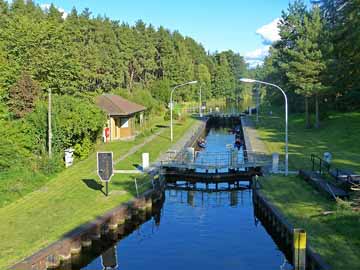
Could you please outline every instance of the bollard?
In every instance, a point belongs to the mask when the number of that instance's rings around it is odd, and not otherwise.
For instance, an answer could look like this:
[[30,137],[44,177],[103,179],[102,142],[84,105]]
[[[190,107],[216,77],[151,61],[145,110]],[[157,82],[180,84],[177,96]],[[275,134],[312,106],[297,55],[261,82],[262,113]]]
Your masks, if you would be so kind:
[[142,169],[145,170],[149,168],[149,153],[142,153]]
[[277,153],[273,153],[272,156],[272,173],[278,173],[279,169],[279,154]]
[[293,244],[294,254],[293,258],[294,260],[293,264],[294,266],[294,270],[305,270],[306,268],[306,233],[304,229],[301,229],[297,228],[293,230]]

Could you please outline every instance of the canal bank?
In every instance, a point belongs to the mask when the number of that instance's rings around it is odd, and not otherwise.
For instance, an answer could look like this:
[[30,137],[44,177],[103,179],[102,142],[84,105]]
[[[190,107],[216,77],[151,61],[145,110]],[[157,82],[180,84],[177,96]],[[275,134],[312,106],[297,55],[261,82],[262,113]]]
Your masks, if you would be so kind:
[[[162,200],[162,194],[161,183],[159,183],[159,178],[156,172],[150,172],[150,176],[153,184],[152,188],[148,190],[139,197],[125,203],[98,217],[94,220],[84,224],[68,232],[57,242],[43,249],[19,263],[15,265],[12,269],[35,269],[39,270],[57,267],[63,262],[69,261],[72,257],[76,256],[81,252],[82,248],[91,246],[93,240],[99,239],[102,237],[107,237],[108,233],[113,233],[120,225],[120,228],[130,223],[135,219],[137,220],[139,215],[143,215],[152,210],[152,204]],[[206,123],[207,119],[195,120],[189,129],[178,139],[174,147],[172,146],[170,150],[186,147],[192,145],[205,131]],[[168,150],[163,153],[167,154]]]
[[[263,193],[269,194],[269,190],[264,189],[264,192],[260,189],[261,185],[265,180],[260,182],[260,185],[253,185],[254,189],[254,208],[257,216],[274,240],[286,255],[287,259],[292,262],[293,260],[294,246],[293,248],[294,237],[293,233],[296,225],[300,225],[290,223],[282,212],[273,205],[274,201],[268,199]],[[247,149],[269,153],[268,148],[259,135],[252,120],[249,116],[242,116],[241,120],[244,137]],[[315,252],[308,242],[307,244],[306,255],[307,269],[331,269],[330,267],[319,254]],[[278,176],[274,175],[272,179],[276,178]],[[279,187],[274,187],[277,189],[281,189],[280,185]]]
[[[325,198],[310,185],[298,176],[293,175],[286,177],[280,174],[263,176],[260,181],[262,187],[261,192],[269,203],[274,206],[281,215],[293,226],[305,229],[313,251],[321,256],[322,260],[333,269],[338,270],[346,269],[357,270],[360,266],[360,231],[358,227],[360,219],[360,212],[352,211],[349,202],[343,201],[334,202]],[[343,166],[359,166],[356,158],[348,159],[349,156],[353,157],[354,147],[349,148],[344,145],[335,143],[338,131],[344,129],[349,116],[339,115],[330,120],[326,120],[321,130],[312,131],[304,130],[301,120],[302,116],[290,116],[289,138],[291,143],[297,152],[292,152],[290,147],[290,168],[300,168],[304,169],[311,168],[310,153],[322,153],[328,148],[334,155],[334,163]],[[268,149],[281,153],[283,149],[283,125],[282,116],[269,116],[264,113],[256,127],[257,137],[263,141]],[[354,142],[358,129],[354,128],[352,136],[347,139]]]
[[[102,269],[107,266],[124,269],[181,269],[185,267],[189,269],[237,269],[250,270],[275,269],[280,268],[290,270],[291,266],[287,262],[283,255],[254,214],[252,190],[245,187],[230,187],[226,184],[212,185],[208,187],[204,184],[197,183],[197,189],[181,190],[177,188],[167,187],[165,194],[165,202],[157,219],[148,220],[125,238],[109,247],[107,244],[100,254],[88,250],[87,254],[93,254],[93,257],[72,259],[72,266],[66,269],[76,270],[81,269],[85,270]],[[209,131],[207,138],[207,149],[202,152],[203,156],[209,151],[226,150],[226,146],[233,143],[235,135],[226,128],[217,128]]]
[[[6,269],[12,265],[62,238],[68,232],[93,220],[122,203],[129,201],[137,195],[134,184],[134,175],[120,175],[114,176],[110,184],[110,196],[106,197],[102,192],[102,187],[94,170],[96,166],[96,152],[86,160],[78,163],[62,172],[40,189],[29,194],[7,206],[0,208],[0,264],[0,269]],[[142,143],[146,137],[164,128],[162,134],[144,146],[158,151],[170,147],[170,128],[165,125],[154,126],[143,135],[138,136],[134,141],[126,142],[115,142],[101,146],[99,151],[114,151],[114,160],[124,155],[135,145]],[[174,142],[178,140],[196,123],[196,119],[189,118],[174,125]]]
[[294,227],[300,227],[306,230],[310,245],[314,252],[320,255],[323,261],[330,266],[332,270],[358,270],[360,266],[360,232],[359,227],[360,217],[360,213],[352,210],[348,202],[342,201],[335,202],[323,196],[298,176],[291,176],[287,177],[279,175],[274,175],[260,179],[261,187],[261,192],[269,203],[274,206],[281,215]]

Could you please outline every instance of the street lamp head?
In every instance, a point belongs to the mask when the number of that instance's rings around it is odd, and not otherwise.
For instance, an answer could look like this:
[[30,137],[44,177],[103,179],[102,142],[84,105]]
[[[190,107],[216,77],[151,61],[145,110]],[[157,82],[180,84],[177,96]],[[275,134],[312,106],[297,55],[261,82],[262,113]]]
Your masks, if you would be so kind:
[[199,81],[191,81],[186,84],[195,84]]
[[248,83],[255,83],[256,81],[257,80],[246,78],[241,78],[239,79],[241,82]]

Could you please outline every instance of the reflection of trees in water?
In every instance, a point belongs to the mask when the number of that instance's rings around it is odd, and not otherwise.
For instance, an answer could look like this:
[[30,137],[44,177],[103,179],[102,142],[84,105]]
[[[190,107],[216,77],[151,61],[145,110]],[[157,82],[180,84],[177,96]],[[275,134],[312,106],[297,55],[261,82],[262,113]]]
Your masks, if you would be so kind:
[[173,202],[177,202],[181,204],[187,204],[192,207],[200,206],[203,207],[215,206],[220,207],[228,205],[235,207],[239,205],[244,206],[244,195],[249,194],[247,195],[251,196],[251,191],[243,188],[243,187],[226,190],[220,189],[208,189],[200,190],[197,188],[191,189],[191,187],[185,187],[183,188],[178,186],[177,188],[167,190],[166,193],[167,200],[169,200]]

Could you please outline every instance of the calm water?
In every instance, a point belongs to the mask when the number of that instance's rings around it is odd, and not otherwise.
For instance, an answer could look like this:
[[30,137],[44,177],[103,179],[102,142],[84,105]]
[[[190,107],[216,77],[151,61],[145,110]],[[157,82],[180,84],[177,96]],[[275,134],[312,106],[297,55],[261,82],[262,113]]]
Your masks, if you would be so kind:
[[[136,230],[103,253],[103,255],[93,259],[91,263],[80,269],[92,270],[109,269],[155,269],[159,270],[192,269],[239,269],[244,270],[291,269],[283,255],[278,249],[274,242],[254,216],[251,190],[230,191],[222,192],[210,192],[171,190],[165,190],[165,201],[159,215],[143,224]],[[226,149],[226,144],[233,144],[235,137],[224,130],[212,130],[208,136],[208,151],[220,151]],[[108,266],[117,264],[115,268],[104,268]]]

